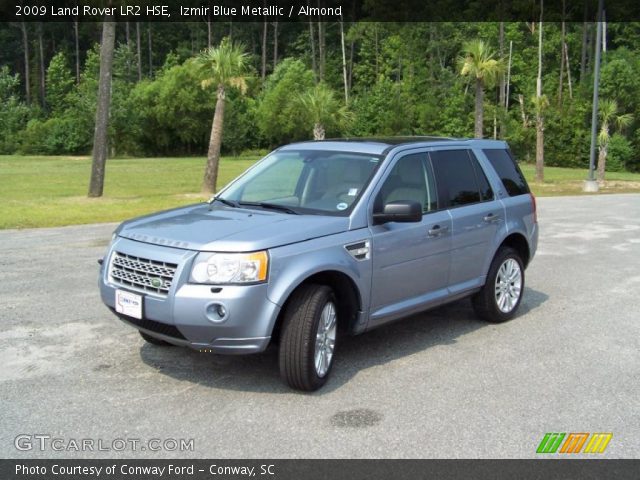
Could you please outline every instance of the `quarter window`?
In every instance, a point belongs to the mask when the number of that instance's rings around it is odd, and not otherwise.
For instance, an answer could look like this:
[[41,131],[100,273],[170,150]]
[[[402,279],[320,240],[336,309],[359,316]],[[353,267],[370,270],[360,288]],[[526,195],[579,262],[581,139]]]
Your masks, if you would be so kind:
[[515,196],[529,193],[530,191],[524,176],[520,169],[511,156],[508,150],[502,149],[487,149],[483,151],[500,178],[509,196]]

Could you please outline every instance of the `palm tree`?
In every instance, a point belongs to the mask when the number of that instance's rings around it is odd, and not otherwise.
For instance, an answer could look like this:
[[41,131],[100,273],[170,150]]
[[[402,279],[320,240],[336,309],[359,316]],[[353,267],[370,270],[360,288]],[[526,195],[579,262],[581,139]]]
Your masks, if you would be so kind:
[[483,138],[483,110],[484,88],[492,86],[504,69],[502,60],[494,58],[495,54],[489,46],[482,40],[475,40],[466,44],[463,51],[464,56],[459,59],[460,75],[467,76],[475,79],[475,138]]
[[213,194],[216,190],[216,186],[220,156],[220,150],[222,138],[226,89],[230,87],[239,89],[244,94],[246,90],[246,76],[248,69],[248,56],[245,52],[243,45],[233,43],[225,37],[218,47],[208,48],[202,52],[198,58],[198,62],[202,68],[206,68],[210,76],[201,82],[202,88],[207,88],[213,85],[217,88],[217,97],[208,150],[207,161],[202,187],[203,193]]
[[343,123],[349,120],[350,115],[345,106],[341,106],[334,93],[325,83],[320,83],[303,94],[299,95],[298,99],[308,118],[313,125],[313,132],[314,140],[324,140],[325,136],[325,126]]
[[608,147],[611,137],[611,131],[614,126],[618,130],[622,130],[630,125],[633,118],[631,113],[618,115],[618,103],[614,100],[605,100],[600,100],[599,111],[599,116],[601,124],[598,139],[599,152],[597,170],[597,180],[602,183],[605,179],[606,162],[608,151]]

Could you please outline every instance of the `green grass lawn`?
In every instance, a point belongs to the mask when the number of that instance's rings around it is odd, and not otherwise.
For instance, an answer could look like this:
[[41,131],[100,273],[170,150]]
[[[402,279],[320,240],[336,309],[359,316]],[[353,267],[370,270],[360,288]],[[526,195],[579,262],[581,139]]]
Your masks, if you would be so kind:
[[[520,164],[521,168],[533,192],[537,196],[579,195],[583,194],[582,190],[584,181],[588,175],[588,169],[578,169],[555,167],[546,167],[544,171],[544,183],[538,183],[534,181],[535,173],[535,165],[527,164]],[[627,172],[606,172],[606,182],[600,188],[600,193],[640,193],[640,174]]]
[[[102,198],[86,198],[91,166],[91,157],[56,157],[0,156],[0,228],[43,227],[102,222],[114,222],[151,212],[202,201],[208,197],[199,194],[206,158],[128,158],[107,160],[104,194]],[[218,184],[220,188],[257,161],[258,156],[245,157],[226,157],[221,160]]]
[[[111,159],[107,162],[104,197],[95,199],[86,198],[91,162],[90,157],[62,157],[0,156],[0,229],[57,226],[102,222],[115,222],[147,213],[200,201],[207,199],[199,193],[205,162],[204,157],[190,158],[145,158]],[[581,194],[582,182],[587,176],[586,170],[549,167],[545,169],[545,181],[542,185],[533,182],[534,166],[524,165],[523,170],[537,196]],[[218,187],[223,186],[250,166],[259,158],[255,156],[223,157],[220,167]],[[601,192],[640,192],[640,174],[622,173],[607,173],[607,182]]]

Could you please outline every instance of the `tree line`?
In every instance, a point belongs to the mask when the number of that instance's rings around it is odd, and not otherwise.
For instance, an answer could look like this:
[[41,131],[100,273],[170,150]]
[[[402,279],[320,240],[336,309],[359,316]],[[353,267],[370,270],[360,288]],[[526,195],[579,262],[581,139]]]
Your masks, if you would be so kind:
[[[110,156],[200,155],[219,148],[225,155],[272,147],[291,141],[328,136],[433,135],[506,139],[520,160],[534,161],[537,149],[545,165],[583,167],[588,165],[595,33],[594,22],[484,22],[390,23],[382,22],[214,23],[205,20],[192,23],[119,23],[115,29],[106,153]],[[0,154],[86,154],[92,152],[98,94],[102,25],[98,23],[1,23],[0,40],[5,46],[0,53]],[[640,22],[607,23],[603,44],[600,90],[599,155],[603,159],[601,179],[607,170],[640,170]],[[237,68],[219,69],[233,49]],[[212,122],[215,110],[224,107],[224,124]],[[219,145],[210,145],[214,130],[219,133]]]

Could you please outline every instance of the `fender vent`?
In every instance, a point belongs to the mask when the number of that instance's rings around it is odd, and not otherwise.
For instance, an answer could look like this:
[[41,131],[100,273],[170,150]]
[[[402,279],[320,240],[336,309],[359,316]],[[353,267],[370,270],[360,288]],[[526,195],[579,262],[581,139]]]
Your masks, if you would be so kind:
[[370,258],[370,244],[368,240],[364,240],[366,241],[362,241],[347,245],[345,245],[345,249],[357,260],[366,260]]

